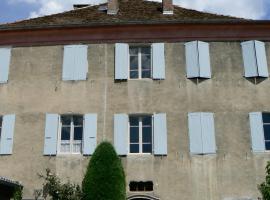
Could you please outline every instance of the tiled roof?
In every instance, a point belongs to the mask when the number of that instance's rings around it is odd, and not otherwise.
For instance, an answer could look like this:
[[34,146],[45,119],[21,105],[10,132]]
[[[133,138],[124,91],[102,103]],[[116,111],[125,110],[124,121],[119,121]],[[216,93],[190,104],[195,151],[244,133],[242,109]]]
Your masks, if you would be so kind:
[[162,12],[162,3],[142,0],[120,0],[119,10],[117,15],[107,15],[105,8],[106,8],[107,4],[102,4],[69,11],[57,14],[31,19],[16,22],[8,24],[4,24],[0,25],[0,29],[16,29],[39,28],[57,27],[68,26],[68,27],[73,26],[114,25],[119,24],[153,24],[176,23],[201,22],[234,22],[245,21],[247,20],[234,17],[201,12],[193,10],[183,8],[178,6],[174,6],[174,15],[164,15]]

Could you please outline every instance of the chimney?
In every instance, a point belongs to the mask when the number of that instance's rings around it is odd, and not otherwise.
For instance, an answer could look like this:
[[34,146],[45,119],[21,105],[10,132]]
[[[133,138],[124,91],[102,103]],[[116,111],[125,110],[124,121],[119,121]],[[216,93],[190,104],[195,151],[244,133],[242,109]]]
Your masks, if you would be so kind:
[[119,4],[118,0],[108,0],[108,5],[107,14],[112,15],[116,15],[119,9]]
[[174,14],[173,13],[173,0],[162,0],[163,8],[163,14],[170,15]]

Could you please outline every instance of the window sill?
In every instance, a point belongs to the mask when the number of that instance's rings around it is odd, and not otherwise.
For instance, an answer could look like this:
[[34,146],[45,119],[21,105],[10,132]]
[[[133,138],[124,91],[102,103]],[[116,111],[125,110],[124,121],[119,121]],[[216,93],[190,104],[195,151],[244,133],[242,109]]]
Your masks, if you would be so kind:
[[81,153],[57,153],[56,157],[57,156],[61,157],[70,156],[83,156],[83,154]]
[[140,78],[136,79],[128,79],[128,81],[142,81],[149,82],[153,82],[154,79],[150,78],[143,78],[139,79]]

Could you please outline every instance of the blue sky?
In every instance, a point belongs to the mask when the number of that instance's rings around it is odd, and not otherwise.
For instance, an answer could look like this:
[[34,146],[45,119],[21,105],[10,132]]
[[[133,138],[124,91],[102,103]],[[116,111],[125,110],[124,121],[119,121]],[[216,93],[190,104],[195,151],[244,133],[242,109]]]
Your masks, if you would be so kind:
[[[102,2],[106,2],[106,0],[0,0],[0,23],[4,23],[11,22],[28,18],[31,18],[61,12],[72,9],[72,4],[85,3],[96,4]],[[221,14],[230,15],[247,18],[256,19],[266,19],[270,20],[270,0],[174,0],[174,4],[193,9]]]

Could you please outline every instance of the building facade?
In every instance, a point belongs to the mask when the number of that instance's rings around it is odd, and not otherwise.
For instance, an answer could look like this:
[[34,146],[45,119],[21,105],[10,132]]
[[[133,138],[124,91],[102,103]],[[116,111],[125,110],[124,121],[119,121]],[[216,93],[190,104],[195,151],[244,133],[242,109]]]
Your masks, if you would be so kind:
[[173,6],[170,1],[159,3],[137,0],[127,1],[111,1],[107,4],[81,7],[65,13],[17,22],[0,26],[0,155],[0,176],[20,181],[24,188],[24,199],[33,199],[35,190],[42,189],[42,180],[37,176],[48,168],[55,172],[63,179],[81,183],[89,160],[97,144],[105,140],[113,143],[123,163],[126,175],[128,199],[191,200],[238,200],[257,199],[260,195],[256,186],[264,180],[266,163],[269,159],[269,94],[268,63],[270,63],[270,45],[269,41],[270,21],[255,21],[204,13]]

